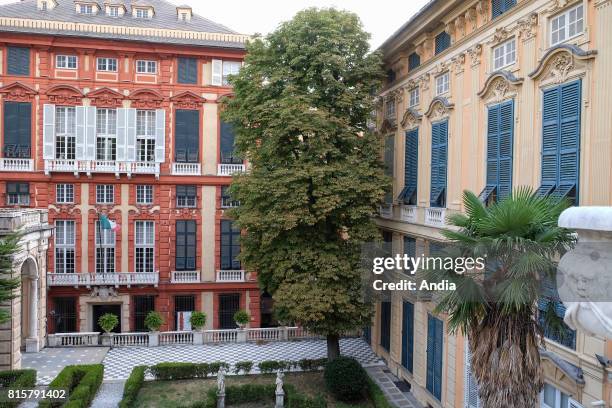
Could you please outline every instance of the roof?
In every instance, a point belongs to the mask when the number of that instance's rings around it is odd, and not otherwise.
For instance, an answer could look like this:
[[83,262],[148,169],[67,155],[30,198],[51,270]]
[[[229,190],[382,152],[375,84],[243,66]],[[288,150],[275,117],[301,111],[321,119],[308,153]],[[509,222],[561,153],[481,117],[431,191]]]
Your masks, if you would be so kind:
[[386,40],[380,45],[379,49],[381,50],[385,47],[392,41],[399,36],[419,18],[423,15],[429,10],[437,3],[441,2],[441,0],[429,0],[425,5],[406,22],[398,29]]
[[[64,22],[123,27],[143,28],[219,34],[238,35],[238,33],[225,26],[195,14],[187,21],[182,21],[177,18],[177,6],[165,0],[108,1],[105,3],[124,4],[129,9],[124,16],[112,17],[105,14],[104,9],[104,1],[96,1],[102,10],[95,15],[87,15],[76,13],[75,0],[56,0],[57,6],[50,10],[44,11],[38,9],[36,0],[24,0],[19,2],[4,5],[0,5],[0,17],[16,18],[54,22]],[[116,34],[87,31],[62,30],[47,28],[33,28],[17,26],[0,25],[0,31],[21,32],[28,32],[55,35],[66,35],[84,37],[117,39],[195,45],[218,46],[236,48],[244,48],[244,43],[217,40],[189,38],[155,37],[141,36],[130,34]],[[130,5],[143,6],[144,4],[152,6],[155,12],[151,18],[143,19],[134,18],[131,14]]]

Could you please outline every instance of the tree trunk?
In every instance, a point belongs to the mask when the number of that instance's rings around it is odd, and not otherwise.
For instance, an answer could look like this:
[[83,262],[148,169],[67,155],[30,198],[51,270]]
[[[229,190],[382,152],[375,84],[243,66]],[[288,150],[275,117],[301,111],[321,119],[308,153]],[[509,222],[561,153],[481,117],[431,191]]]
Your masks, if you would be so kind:
[[326,336],[327,342],[327,357],[329,361],[330,361],[340,356],[339,336],[336,334],[330,334]]
[[481,403],[483,408],[500,408],[533,407],[538,406],[539,394],[543,386],[543,377],[538,346],[537,326],[532,316],[530,307],[521,313],[510,315],[501,314],[498,308],[493,307],[487,314],[481,322],[473,325],[469,330],[469,345],[472,352],[471,367],[474,376],[478,384]]

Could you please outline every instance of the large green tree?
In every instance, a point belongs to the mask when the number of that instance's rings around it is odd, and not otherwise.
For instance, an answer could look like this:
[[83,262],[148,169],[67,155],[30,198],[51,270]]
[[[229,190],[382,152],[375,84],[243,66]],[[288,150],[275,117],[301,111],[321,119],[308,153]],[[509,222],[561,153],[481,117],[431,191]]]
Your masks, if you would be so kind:
[[[425,272],[428,279],[448,279],[457,285],[457,291],[443,292],[437,310],[448,313],[450,331],[460,330],[467,335],[472,354],[471,367],[479,388],[479,394],[483,407],[508,408],[536,406],[543,382],[539,351],[541,330],[536,311],[536,302],[543,291],[543,281],[555,280],[556,268],[555,259],[575,243],[572,231],[557,226],[559,215],[569,204],[565,202],[536,196],[529,188],[519,188],[510,197],[487,207],[471,192],[464,192],[465,214],[455,214],[447,220],[455,228],[442,231],[452,246],[446,251],[448,255],[477,258],[486,257],[486,270],[473,270],[459,275],[450,270]],[[563,331],[562,322],[558,320],[556,329]],[[548,315],[547,320],[552,323],[552,316]]]
[[378,232],[371,218],[390,181],[383,174],[380,158],[380,139],[368,130],[367,122],[373,109],[373,95],[382,76],[380,54],[369,52],[369,35],[363,31],[359,18],[354,14],[333,9],[306,9],[264,38],[256,39],[248,44],[245,65],[231,81],[234,88],[234,96],[226,100],[223,118],[235,125],[237,153],[248,159],[252,167],[249,173],[234,178],[231,193],[241,204],[232,214],[245,233],[241,241],[241,258],[248,269],[257,270],[261,287],[273,295],[277,316],[283,321],[296,323],[327,337],[329,358],[339,355],[339,334],[369,324],[371,306],[364,298],[361,286],[360,252],[363,243],[376,239]]
[[[0,238],[0,305],[16,297],[16,291],[20,286],[20,279],[12,277],[13,271],[13,257],[18,249],[20,236],[16,234],[11,234]],[[11,310],[10,306],[0,308],[0,324],[7,322],[11,319]]]

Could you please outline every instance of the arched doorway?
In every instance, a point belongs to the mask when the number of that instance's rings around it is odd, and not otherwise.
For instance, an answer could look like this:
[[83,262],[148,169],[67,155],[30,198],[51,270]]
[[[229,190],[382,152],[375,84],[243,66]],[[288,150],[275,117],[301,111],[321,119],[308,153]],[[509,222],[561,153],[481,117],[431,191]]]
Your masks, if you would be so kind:
[[21,270],[21,349],[27,352],[39,352],[38,314],[39,302],[39,284],[37,263],[33,258],[29,257],[23,262]]

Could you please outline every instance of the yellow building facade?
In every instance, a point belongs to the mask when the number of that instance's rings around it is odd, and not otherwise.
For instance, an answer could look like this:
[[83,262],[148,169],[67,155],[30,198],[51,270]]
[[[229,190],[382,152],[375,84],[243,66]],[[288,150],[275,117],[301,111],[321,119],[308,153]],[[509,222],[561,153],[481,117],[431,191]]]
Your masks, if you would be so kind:
[[[581,206],[612,206],[612,0],[488,0],[466,1],[432,0],[381,46],[388,78],[379,98],[377,128],[385,137],[385,159],[393,175],[393,190],[376,221],[397,254],[427,255],[445,241],[440,233],[449,214],[462,211],[462,190],[472,190],[485,201],[500,199],[517,186],[530,186],[539,193],[569,198]],[[378,304],[370,335],[371,346],[387,363],[392,372],[409,383],[413,394],[424,406],[477,408],[476,387],[469,374],[466,340],[461,334],[448,334],[445,316],[433,314],[434,303],[411,297],[409,293],[395,292],[391,301]],[[546,408],[612,407],[612,342],[577,331],[568,339],[547,338],[542,360],[546,383],[539,406]]]

